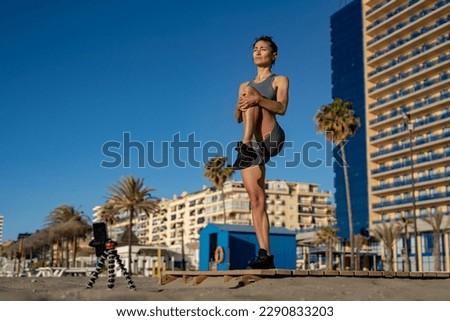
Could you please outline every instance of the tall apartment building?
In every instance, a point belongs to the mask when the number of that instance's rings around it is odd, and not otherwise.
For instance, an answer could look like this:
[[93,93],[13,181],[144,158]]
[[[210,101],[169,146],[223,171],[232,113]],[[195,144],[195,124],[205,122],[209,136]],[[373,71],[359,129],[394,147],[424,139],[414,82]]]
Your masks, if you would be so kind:
[[[366,143],[367,147],[368,204],[370,225],[386,220],[412,219],[414,207],[417,218],[419,249],[415,248],[415,235],[410,235],[409,246],[413,271],[416,258],[422,271],[434,270],[434,263],[432,254],[433,240],[432,228],[421,219],[440,210],[445,213],[444,222],[449,222],[450,206],[450,76],[450,0],[362,0],[364,67],[366,114],[365,124],[367,129]],[[449,234],[445,233],[440,240],[443,255],[441,261],[442,269],[450,270],[449,247]],[[398,240],[396,248],[396,268],[400,271],[402,265],[401,250],[404,245],[402,240]]]
[[[179,196],[175,196],[171,199],[161,199],[159,203],[161,210],[159,214],[148,218],[144,215],[136,217],[134,232],[139,238],[141,243],[169,248],[179,252],[184,252],[195,259],[199,244],[199,231],[209,223],[228,224],[252,224],[250,203],[242,182],[238,181],[229,181],[224,184],[223,196],[221,190],[213,187],[205,187],[201,190],[191,193],[184,192]],[[319,190],[318,184],[272,180],[266,182],[267,205],[266,209],[272,226],[283,227],[293,230],[306,231],[323,226],[336,225],[334,206],[330,203],[331,192]],[[114,239],[125,230],[127,223],[125,212],[123,219],[111,228]],[[225,205],[225,218],[224,215],[224,203]]]
[[3,232],[4,220],[4,216],[2,215],[0,215],[0,243],[3,242]]

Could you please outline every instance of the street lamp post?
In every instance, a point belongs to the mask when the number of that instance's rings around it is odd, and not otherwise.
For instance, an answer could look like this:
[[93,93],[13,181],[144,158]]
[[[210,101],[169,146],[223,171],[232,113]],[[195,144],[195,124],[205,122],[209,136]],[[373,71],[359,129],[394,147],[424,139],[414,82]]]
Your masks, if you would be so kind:
[[403,115],[403,124],[408,128],[409,134],[409,150],[410,162],[411,182],[412,204],[413,221],[413,225],[415,238],[415,263],[416,271],[419,271],[419,252],[418,231],[417,227],[416,204],[415,193],[414,170],[413,155],[412,142],[413,138],[412,137],[412,133],[414,129],[414,125],[409,114],[403,112],[402,117]]

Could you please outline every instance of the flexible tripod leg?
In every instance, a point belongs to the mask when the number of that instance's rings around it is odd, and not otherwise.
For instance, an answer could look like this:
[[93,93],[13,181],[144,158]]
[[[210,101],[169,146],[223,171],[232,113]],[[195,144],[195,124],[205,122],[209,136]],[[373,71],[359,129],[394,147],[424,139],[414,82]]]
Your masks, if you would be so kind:
[[114,253],[118,264],[127,282],[127,284],[130,290],[136,290],[136,287],[122,261],[120,257],[117,253],[117,250],[113,250]]
[[100,256],[96,269],[93,273],[86,287],[87,289],[92,288],[96,281],[103,268],[105,260],[106,260],[108,254],[106,250],[105,250],[103,254]]
[[115,250],[110,249],[108,252],[108,288],[111,289],[114,287],[115,279],[115,263],[116,255]]

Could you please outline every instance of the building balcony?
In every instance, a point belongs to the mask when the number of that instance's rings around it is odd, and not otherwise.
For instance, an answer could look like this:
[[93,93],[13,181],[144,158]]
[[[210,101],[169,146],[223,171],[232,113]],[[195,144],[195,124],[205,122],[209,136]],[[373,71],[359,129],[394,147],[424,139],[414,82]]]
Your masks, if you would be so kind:
[[[425,205],[427,203],[437,203],[447,201],[447,199],[450,200],[450,191],[445,191],[445,192],[421,195],[416,196],[415,201],[417,206]],[[400,207],[403,208],[407,208],[412,206],[412,197],[406,197],[406,198],[390,201],[386,201],[373,204],[373,209],[379,210],[383,209],[384,210],[389,210],[396,209]]]
[[376,4],[374,4],[372,8],[368,10],[365,14],[367,20],[372,21],[378,20],[379,19],[390,11],[396,6],[405,2],[406,2],[410,0],[396,0],[398,1],[390,0],[386,0]]
[[328,211],[327,208],[314,208],[314,214],[322,215],[326,215]]
[[[427,131],[432,127],[441,126],[447,123],[450,118],[450,111],[447,111],[438,116],[429,116],[423,119],[414,122],[414,131],[416,136],[421,131]],[[391,141],[397,142],[410,131],[405,127],[398,127],[393,129],[385,131],[371,137],[371,141],[376,141],[384,138],[383,143],[387,142],[387,137]],[[439,134],[430,135],[426,137],[420,137],[413,143],[413,147],[435,142],[450,137],[450,132],[446,131]],[[370,154],[372,160],[381,156],[408,149],[409,147],[409,143],[405,143],[401,145],[398,144],[389,148],[383,148]]]
[[[409,15],[411,11],[418,10],[424,7],[424,3],[419,7],[418,0],[411,0],[400,6],[397,6],[403,2],[399,1],[392,1],[392,3],[387,2],[377,8],[377,10],[372,11],[370,15],[366,15],[367,19],[372,21],[375,20],[375,21],[366,28],[367,33],[376,32],[380,27],[385,26],[388,22],[391,26],[393,20],[396,21],[403,19]],[[376,20],[373,17],[378,16]]]
[[312,216],[310,215],[306,216],[299,216],[299,218],[298,219],[300,224],[312,224]]
[[379,112],[382,110],[392,108],[401,101],[412,101],[423,97],[432,95],[442,90],[447,90],[450,86],[450,77],[446,76],[442,77],[438,76],[431,79],[428,79],[416,84],[412,87],[408,89],[404,89],[397,92],[392,93],[388,98],[381,98],[376,102],[369,105],[369,110],[372,112],[376,111]]
[[[393,15],[389,18],[383,17],[386,19],[377,25],[377,26],[370,29],[368,27],[368,35],[376,37],[367,43],[369,50],[374,51],[379,49],[388,44],[393,38],[395,39],[404,38],[407,34],[411,32],[419,25],[429,25],[435,22],[432,20],[439,20],[439,16],[444,16],[448,14],[450,9],[450,0],[443,0],[430,7],[424,7],[427,5],[426,1],[416,4],[413,9],[410,5],[411,10],[406,10],[405,6],[402,11],[398,11],[403,7],[396,8],[397,16]],[[411,15],[411,11],[421,11],[417,14]],[[406,22],[405,19],[409,19]]]
[[390,60],[383,64],[378,64],[374,67],[375,69],[368,74],[368,80],[374,83],[383,80],[381,79],[387,78],[400,72],[409,66],[412,67],[423,62],[427,57],[431,57],[443,55],[447,55],[445,53],[450,47],[450,35],[441,35],[437,40],[427,43],[427,45],[417,48],[412,49],[404,54]]
[[227,220],[227,224],[240,225],[251,225],[251,219],[230,219],[232,220]]
[[411,83],[419,81],[425,78],[428,78],[437,74],[446,74],[449,68],[448,66],[450,62],[450,52],[449,54],[445,54],[433,60],[428,62],[424,62],[421,66],[414,66],[410,71],[402,72],[396,75],[391,76],[388,80],[382,82],[378,82],[374,87],[369,88],[369,93],[373,98],[385,96],[391,92],[394,92],[400,89],[405,83]]
[[332,191],[325,190],[311,189],[309,190],[304,190],[299,192],[303,198],[307,199],[307,198],[316,196],[317,197],[328,197],[332,195],[331,192]]
[[303,205],[311,205],[312,203],[312,197],[299,197],[298,200],[298,204]]
[[[404,218],[398,217],[391,219],[386,219],[380,220],[382,219],[376,220],[372,220],[372,223],[375,224],[380,224],[383,222],[389,222],[392,220],[395,222],[399,222],[399,221]],[[417,219],[423,219],[429,217],[427,214],[424,214],[416,213],[417,217]],[[450,212],[446,211],[444,212],[444,216],[446,216],[450,215]],[[408,215],[407,218],[412,219],[413,219],[413,217],[412,213]],[[409,228],[410,231],[413,231],[411,230],[413,229]],[[429,227],[428,230],[431,228],[432,227]],[[424,231],[428,229],[426,229],[423,229]],[[418,225],[420,222],[419,220]],[[421,230],[420,228],[419,231]],[[433,215],[432,213],[431,215]],[[418,226],[419,228],[419,225]]]
[[321,207],[319,208],[327,207],[327,208],[333,204],[329,201],[325,200],[321,201],[318,200],[314,202],[313,203],[312,205],[316,207]]
[[[375,195],[380,195],[384,193],[390,193],[390,194],[394,191],[399,192],[404,189],[410,190],[412,182],[411,178],[391,183],[384,183],[377,186],[373,186],[372,189]],[[415,186],[419,188],[423,186],[429,185],[429,183],[433,183],[440,184],[446,181],[450,178],[450,172],[441,173],[430,175],[423,175],[425,176],[415,178],[414,181]]]
[[[371,171],[371,174],[375,177],[376,175],[380,176],[388,174],[392,174],[392,172],[405,171],[410,170],[411,162],[408,158],[406,161],[388,166],[385,165]],[[448,162],[450,158],[450,151],[439,153],[434,153],[431,155],[419,157],[415,159],[413,163],[415,167],[419,165],[425,164],[429,165],[438,163],[443,161]]]
[[[370,154],[372,161],[379,161],[387,157],[391,158],[395,156],[397,157],[401,155],[409,152],[409,145],[410,147],[409,141],[401,145],[396,145],[390,148],[383,149],[376,152]],[[415,153],[418,149],[418,147],[428,148],[436,144],[441,144],[445,142],[450,142],[447,140],[441,141],[450,137],[450,131],[439,134],[432,135],[428,137],[424,137],[417,139],[413,144],[413,149]]]
[[426,43],[432,41],[436,38],[443,35],[448,36],[448,26],[449,18],[446,17],[431,25],[422,28],[421,31],[415,31],[408,36],[397,40],[396,43],[392,43],[382,49],[376,51],[373,55],[368,57],[368,64],[373,67],[387,62],[397,56],[404,55],[417,46],[421,46]]
[[376,129],[381,127],[385,127],[388,125],[397,124],[402,122],[402,113],[408,113],[412,115],[412,116],[421,111],[431,112],[435,110],[443,110],[447,106],[450,101],[450,92],[444,90],[439,96],[431,97],[422,100],[416,101],[409,105],[403,106],[400,108],[396,108],[385,114],[378,114],[377,118],[370,121],[369,128]]

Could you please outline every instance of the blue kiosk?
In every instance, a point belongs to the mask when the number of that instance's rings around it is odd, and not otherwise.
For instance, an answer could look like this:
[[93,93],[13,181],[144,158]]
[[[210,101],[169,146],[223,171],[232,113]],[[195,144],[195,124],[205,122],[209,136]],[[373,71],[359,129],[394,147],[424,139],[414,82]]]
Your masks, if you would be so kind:
[[[257,254],[259,248],[253,225],[208,224],[205,228],[200,231],[200,263],[199,270],[206,271],[213,269],[220,270],[227,270],[246,269],[249,259]],[[275,258],[275,266],[279,269],[296,269],[296,243],[295,232],[282,227],[271,227],[269,233],[271,248],[271,253]]]

